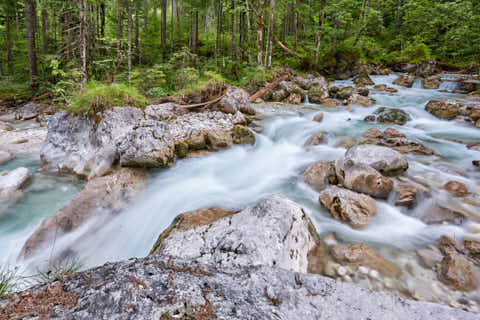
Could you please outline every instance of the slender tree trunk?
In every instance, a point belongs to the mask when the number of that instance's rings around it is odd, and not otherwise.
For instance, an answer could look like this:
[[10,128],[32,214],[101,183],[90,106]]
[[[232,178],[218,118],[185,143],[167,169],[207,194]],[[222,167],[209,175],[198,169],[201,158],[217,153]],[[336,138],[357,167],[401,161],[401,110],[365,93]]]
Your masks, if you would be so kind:
[[11,42],[10,21],[10,17],[11,19],[9,7],[8,9],[7,7],[6,18],[6,40],[7,60],[7,72],[8,76],[12,76],[13,74],[12,56],[11,51]]
[[215,55],[216,67],[218,70],[218,63],[221,37],[222,25],[222,0],[218,0],[218,5],[217,24],[216,40],[215,45]]
[[118,11],[117,32],[117,67],[118,67],[121,61],[122,48],[123,28],[123,17],[122,0],[118,0],[117,4],[118,6]]
[[17,38],[20,33],[20,25],[19,10],[17,6],[17,1],[15,1],[15,9],[16,25],[16,30]]
[[336,6],[335,9],[335,18],[334,16],[335,22],[333,40],[333,46],[332,44],[334,56],[336,57],[337,53],[337,49],[338,31],[339,24],[338,15],[338,6]]
[[156,18],[158,14],[158,0],[153,0],[154,16]]
[[127,0],[128,24],[128,54],[127,52],[128,58],[128,81],[129,85],[131,85],[131,81],[132,61],[132,13],[130,0]]
[[100,33],[102,38],[106,37],[105,36],[105,4],[102,3],[100,6]]
[[148,30],[148,19],[149,5],[148,0],[144,0],[144,29],[145,31]]
[[397,8],[395,24],[395,33],[397,33],[399,29],[400,24],[401,10],[402,1],[401,0],[397,0]]
[[175,32],[175,22],[174,18],[175,10],[174,11],[175,5],[175,0],[171,0],[171,31],[172,29],[171,36],[171,51],[173,54],[174,50]]
[[43,51],[44,53],[47,52],[48,44],[48,37],[47,33],[48,29],[48,14],[47,10],[45,6],[46,6],[45,2],[44,1],[41,14],[42,24],[42,35],[43,47]]
[[268,38],[269,44],[268,59],[267,66],[270,68],[272,64],[272,53],[273,43],[272,38],[273,40],[274,26],[275,18],[274,14],[275,10],[275,0],[270,0],[270,16],[269,35],[270,33],[269,40]]
[[232,61],[235,61],[237,56],[237,50],[236,46],[237,38],[236,34],[237,24],[237,19],[236,4],[236,0],[232,0],[232,46]]
[[298,21],[297,4],[297,0],[293,0],[293,19],[294,37],[294,48],[295,52],[297,50],[298,38]]
[[257,17],[257,62],[258,66],[262,66],[263,64],[263,34],[263,23],[262,19],[263,13],[263,8],[264,2],[263,0],[259,0],[258,2],[259,4],[259,8]]
[[[192,45],[192,52],[196,55],[198,52],[198,9],[197,0],[193,0],[193,26]],[[193,61],[193,65],[195,65],[196,61],[196,57],[194,57]]]
[[239,51],[239,56],[238,56],[240,61],[243,61],[244,45],[245,38],[244,31],[245,12],[241,11],[239,15],[239,48],[238,53]]
[[166,38],[167,14],[167,0],[161,0],[161,10],[162,15],[161,17],[162,21],[161,23],[162,27],[161,33],[162,49],[162,53],[163,61],[166,61],[166,52],[167,48],[166,43],[167,39]]
[[252,64],[252,57],[250,47],[251,49],[251,32],[250,15],[249,0],[246,0],[246,8],[247,26],[247,46],[248,58],[249,64]]
[[86,7],[85,0],[80,0],[79,14],[80,16],[80,67],[82,75],[82,89],[84,89],[86,85],[87,81],[86,57]]
[[35,43],[35,18],[36,14],[35,9],[35,0],[25,0],[25,20],[27,35],[28,48],[29,62],[30,78],[30,82],[33,83],[34,79],[38,74],[37,69],[37,63]]
[[316,66],[317,64],[318,66],[320,49],[322,37],[322,29],[325,12],[326,0],[322,0],[322,5],[321,10],[319,16],[319,21],[316,36],[317,37],[316,41],[315,60],[314,59]]
[[139,10],[140,0],[135,0],[135,60],[137,65],[140,64],[140,50],[139,31]]

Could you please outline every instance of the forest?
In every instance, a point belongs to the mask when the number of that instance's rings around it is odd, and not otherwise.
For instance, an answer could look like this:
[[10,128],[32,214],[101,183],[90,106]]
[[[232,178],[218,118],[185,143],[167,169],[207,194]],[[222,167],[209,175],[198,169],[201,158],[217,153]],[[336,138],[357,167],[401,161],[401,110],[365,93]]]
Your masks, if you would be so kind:
[[253,84],[272,80],[272,70],[278,67],[320,73],[334,79],[339,72],[348,72],[361,62],[395,68],[396,64],[435,60],[445,67],[476,72],[479,66],[480,52],[480,0],[213,0],[80,0],[76,1],[54,0],[3,0],[0,9],[0,77],[0,99],[47,99],[57,105],[65,105],[78,98],[78,92],[95,91],[94,95],[113,96],[124,93],[139,103],[171,94],[186,95],[214,82],[222,82],[247,87]]

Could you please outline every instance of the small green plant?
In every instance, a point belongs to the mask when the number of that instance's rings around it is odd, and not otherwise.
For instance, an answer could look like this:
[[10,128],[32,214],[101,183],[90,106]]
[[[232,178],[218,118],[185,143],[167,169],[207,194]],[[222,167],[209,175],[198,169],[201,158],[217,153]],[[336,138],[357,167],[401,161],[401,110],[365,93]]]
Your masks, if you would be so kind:
[[30,278],[35,282],[41,284],[45,284],[53,281],[60,278],[65,275],[72,274],[80,271],[83,265],[78,259],[69,259],[60,262],[58,261],[54,263],[49,265],[45,270],[37,270],[37,274],[34,275]]
[[13,270],[5,269],[0,271],[0,298],[7,295],[12,292],[14,292],[18,285],[20,278],[17,273],[17,269],[11,269]]
[[68,112],[81,115],[93,115],[99,112],[103,112],[115,106],[130,106],[144,108],[147,103],[147,99],[139,93],[136,88],[127,86],[123,84],[118,84],[106,85],[95,82],[90,82],[87,86],[84,91],[76,94],[66,109]]

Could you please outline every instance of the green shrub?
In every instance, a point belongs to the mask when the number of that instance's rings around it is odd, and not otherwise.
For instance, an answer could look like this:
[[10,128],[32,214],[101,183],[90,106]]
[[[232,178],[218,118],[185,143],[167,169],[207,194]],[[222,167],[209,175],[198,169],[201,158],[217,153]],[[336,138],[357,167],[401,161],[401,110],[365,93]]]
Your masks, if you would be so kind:
[[0,80],[0,100],[9,100],[26,99],[26,100],[30,99],[34,96],[35,92],[32,88],[28,82],[23,82],[21,83],[17,82],[13,82],[10,80]]
[[84,91],[76,94],[66,109],[69,112],[82,115],[93,115],[99,112],[103,112],[115,106],[130,106],[142,108],[146,106],[147,102],[146,98],[140,94],[136,88],[127,86],[122,84],[118,84],[106,85],[95,82],[90,82],[87,86]]
[[395,61],[402,63],[406,62],[413,63],[417,63],[432,60],[431,52],[430,48],[424,43],[419,42],[417,43],[408,43],[405,47],[396,58]]

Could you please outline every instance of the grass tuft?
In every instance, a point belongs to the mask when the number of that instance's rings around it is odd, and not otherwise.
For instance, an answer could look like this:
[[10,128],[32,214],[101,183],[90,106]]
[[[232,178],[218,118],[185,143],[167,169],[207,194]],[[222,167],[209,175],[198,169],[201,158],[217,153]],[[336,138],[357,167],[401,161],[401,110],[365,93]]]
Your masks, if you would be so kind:
[[84,91],[77,94],[73,98],[70,104],[66,108],[67,112],[80,115],[94,115],[98,113],[102,113],[111,108],[117,106],[127,106],[143,108],[147,105],[147,99],[139,93],[138,89],[122,84],[117,84],[107,85],[94,82],[90,82],[87,86]]

